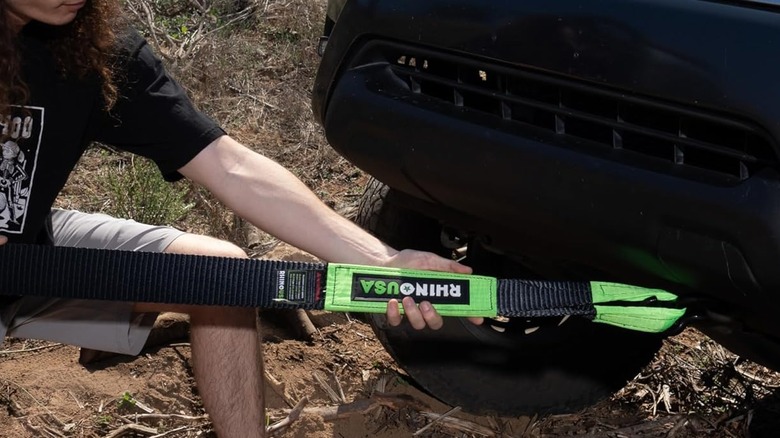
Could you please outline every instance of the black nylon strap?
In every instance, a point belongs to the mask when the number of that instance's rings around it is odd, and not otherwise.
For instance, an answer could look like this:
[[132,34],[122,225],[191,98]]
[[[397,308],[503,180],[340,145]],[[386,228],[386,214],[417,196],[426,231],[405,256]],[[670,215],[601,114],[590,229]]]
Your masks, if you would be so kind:
[[[0,247],[0,293],[8,295],[28,295],[65,298],[138,302],[276,308],[291,308],[320,309],[324,307],[325,264],[318,263],[262,260],[140,252],[89,249],[17,244],[8,244]],[[293,271],[307,275],[298,277],[311,284],[305,285],[312,295],[309,302],[293,302],[276,300],[280,284],[280,275],[282,271],[286,274]]]
[[572,315],[585,316],[591,318],[595,317],[596,311],[593,305],[592,295],[589,283],[583,282],[559,282],[524,280],[514,279],[512,280],[499,280],[497,294],[499,315],[509,317],[546,317]]
[[[324,309],[326,264],[315,263],[121,251],[18,244],[0,245],[0,295],[26,295],[78,299],[269,308],[289,308]],[[535,281],[502,278],[498,283],[498,315],[510,317],[542,317],[572,315],[596,316],[588,283]],[[280,289],[285,290],[285,299],[278,299]]]

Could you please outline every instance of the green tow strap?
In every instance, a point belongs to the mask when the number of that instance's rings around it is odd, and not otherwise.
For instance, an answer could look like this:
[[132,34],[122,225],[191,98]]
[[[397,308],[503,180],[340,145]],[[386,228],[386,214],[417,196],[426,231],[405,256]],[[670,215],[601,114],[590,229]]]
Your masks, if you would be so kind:
[[[675,295],[661,289],[652,289],[616,283],[590,282],[591,291],[596,314],[593,321],[617,326],[633,330],[656,333],[666,331],[676,324],[685,314],[687,309],[683,307],[674,307],[679,298]],[[659,306],[642,305],[643,303],[659,303]]]
[[0,245],[0,303],[24,295],[64,298],[177,304],[282,308],[324,309],[331,311],[385,313],[387,300],[409,296],[418,301],[428,300],[442,316],[532,318],[574,315],[628,329],[649,332],[664,332],[677,324],[687,310],[679,305],[677,297],[669,292],[614,283],[534,281],[417,270],[338,264],[329,264],[231,258],[14,244]]
[[660,333],[672,328],[687,310],[676,306],[677,296],[664,290],[644,288],[625,284],[601,282],[541,282],[494,278],[484,276],[330,263],[328,267],[325,303],[325,309],[332,311],[385,313],[387,301],[394,298],[399,300],[406,296],[431,302],[441,315],[463,317],[493,317],[500,316],[523,317],[580,315],[595,321],[637,331]]

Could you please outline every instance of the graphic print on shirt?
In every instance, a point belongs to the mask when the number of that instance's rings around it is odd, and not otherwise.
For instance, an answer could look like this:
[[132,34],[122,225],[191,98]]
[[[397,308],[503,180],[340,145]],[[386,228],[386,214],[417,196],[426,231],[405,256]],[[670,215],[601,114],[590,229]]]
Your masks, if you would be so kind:
[[33,185],[38,154],[41,141],[44,122],[44,108],[38,107],[12,107],[7,108],[10,114],[0,114],[0,147],[1,151],[0,166],[0,231],[5,233],[18,234],[22,233]]

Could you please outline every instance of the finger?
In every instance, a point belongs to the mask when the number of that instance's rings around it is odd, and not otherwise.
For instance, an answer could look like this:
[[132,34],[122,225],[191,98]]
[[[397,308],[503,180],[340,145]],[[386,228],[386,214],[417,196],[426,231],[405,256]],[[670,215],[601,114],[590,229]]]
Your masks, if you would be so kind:
[[426,327],[426,322],[420,310],[414,301],[411,297],[405,297],[402,301],[403,306],[405,315],[411,326],[416,330],[420,330]]
[[466,319],[470,320],[468,321],[475,325],[482,325],[484,322],[484,318],[480,317],[470,317]]
[[0,245],[6,244],[8,240],[7,236],[4,236],[0,235]]
[[402,318],[399,308],[399,304],[396,299],[392,299],[387,302],[387,308],[386,313],[388,324],[395,327],[401,324]]
[[402,250],[390,261],[389,266],[403,267],[427,270],[451,272],[466,274],[470,274],[472,269],[453,260],[442,257],[432,253],[412,250]]
[[468,266],[461,264],[456,261],[447,259],[440,257],[436,256],[428,259],[428,265],[425,269],[433,270],[437,271],[450,272],[462,274],[468,274],[472,273],[472,268]]
[[455,261],[450,261],[453,265],[451,271],[457,273],[466,274],[470,274],[474,271],[471,267],[464,265]]
[[418,306],[426,323],[428,327],[434,330],[440,329],[443,325],[443,318],[428,301],[424,301]]

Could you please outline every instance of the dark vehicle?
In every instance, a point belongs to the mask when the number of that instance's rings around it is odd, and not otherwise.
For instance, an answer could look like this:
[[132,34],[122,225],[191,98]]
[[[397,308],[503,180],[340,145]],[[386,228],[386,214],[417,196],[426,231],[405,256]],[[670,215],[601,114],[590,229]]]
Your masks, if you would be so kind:
[[[665,289],[682,296],[689,309],[687,321],[739,355],[780,370],[780,149],[780,1],[700,0],[348,0],[330,3],[322,61],[314,87],[313,108],[333,148],[375,178],[368,187],[359,212],[359,223],[394,245],[435,251],[457,257],[479,272],[499,277],[613,281]],[[578,318],[488,320],[482,327],[450,319],[439,332],[390,329],[375,315],[371,322],[385,347],[419,384],[444,401],[477,412],[552,412],[576,409],[611,394],[647,364],[660,345],[661,337],[592,323]]]

